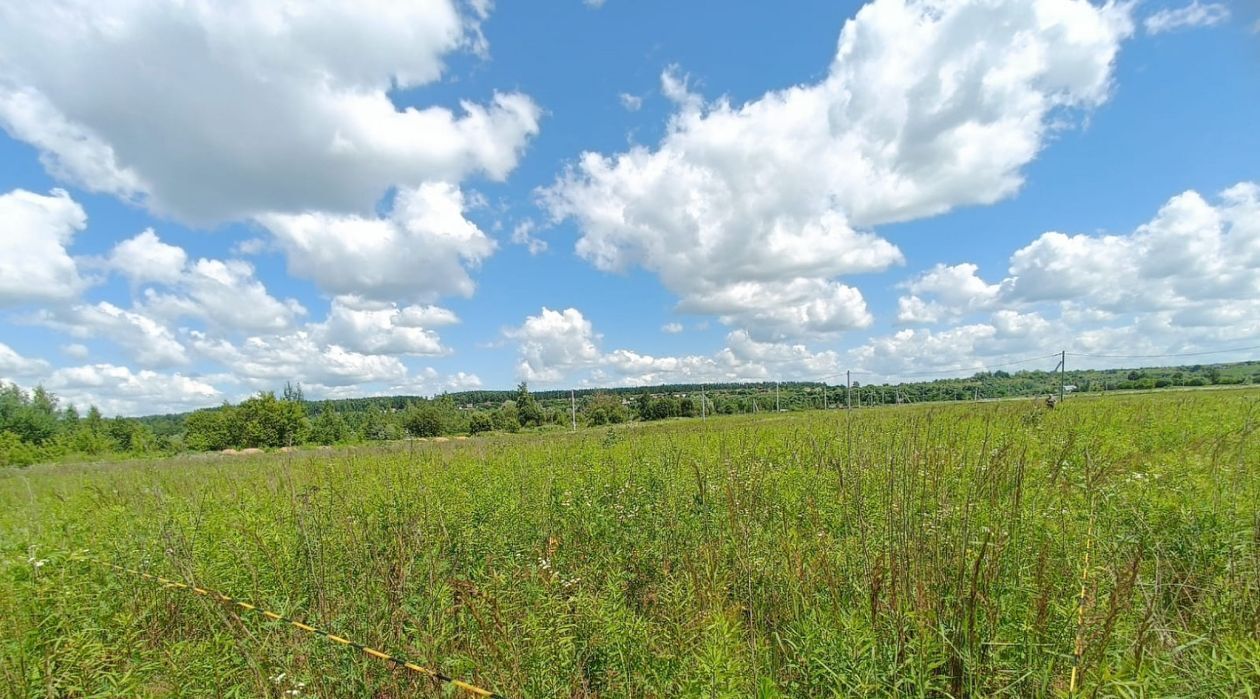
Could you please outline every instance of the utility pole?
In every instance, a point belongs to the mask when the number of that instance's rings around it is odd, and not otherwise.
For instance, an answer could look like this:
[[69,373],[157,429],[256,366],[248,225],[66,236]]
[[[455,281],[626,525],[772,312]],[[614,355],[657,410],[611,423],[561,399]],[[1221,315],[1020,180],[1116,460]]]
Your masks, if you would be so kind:
[[1065,373],[1066,351],[1062,349],[1061,354],[1060,367],[1059,396],[1059,402],[1062,403],[1064,399],[1064,383]]
[[707,419],[707,414],[706,395],[705,390],[702,384],[702,419]]
[[823,402],[823,406],[824,410],[828,410],[827,391],[827,385],[824,379],[822,386]]
[[851,394],[851,382],[850,371],[846,369],[846,409],[850,410],[852,409]]
[[571,421],[572,431],[576,432],[576,413],[575,392],[571,388]]
[[776,413],[781,411],[780,405],[779,390],[779,383],[776,379],[775,391],[776,405]]

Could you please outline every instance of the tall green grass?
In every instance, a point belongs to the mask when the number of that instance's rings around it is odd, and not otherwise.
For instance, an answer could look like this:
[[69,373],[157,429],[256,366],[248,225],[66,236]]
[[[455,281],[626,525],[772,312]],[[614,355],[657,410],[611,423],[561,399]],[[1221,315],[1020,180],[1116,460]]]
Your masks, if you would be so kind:
[[[1260,393],[1233,391],[1074,399],[1052,411],[1030,401],[722,418],[536,436],[519,435],[317,452],[10,470],[0,474],[0,692],[14,697],[195,696],[445,696],[449,689],[287,627],[237,615],[213,601],[82,562],[82,553],[209,586],[512,696],[1054,696],[1066,694],[1079,633],[1082,696],[1256,696],[1260,676]],[[1091,566],[1081,570],[1092,518]],[[1081,577],[1085,580],[1083,624],[1077,613]]]

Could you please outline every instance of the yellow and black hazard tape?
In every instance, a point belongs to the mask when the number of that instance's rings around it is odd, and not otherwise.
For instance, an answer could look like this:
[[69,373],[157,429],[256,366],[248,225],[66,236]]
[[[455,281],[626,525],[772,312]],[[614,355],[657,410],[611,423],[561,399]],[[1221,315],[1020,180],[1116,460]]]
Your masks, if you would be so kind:
[[1086,597],[1090,567],[1090,559],[1093,543],[1095,522],[1093,512],[1093,505],[1091,501],[1091,512],[1084,553],[1084,559],[1081,572],[1080,589],[1077,607],[1077,628],[1075,636],[1073,651],[1073,662],[1070,675],[1069,694],[1075,694],[1077,690],[1078,676],[1080,672],[1085,640],[1085,617]]
[[479,696],[502,699],[502,695],[451,677],[437,670],[425,667],[405,659],[350,640],[277,613],[262,608],[249,602],[237,599],[213,590],[118,565],[110,562],[85,556],[82,560],[157,582],[165,586],[186,590],[224,603],[228,603],[246,611],[257,613],[270,620],[288,624],[305,632],[323,637],[333,642],[354,648],[365,654],[410,671],[427,676],[437,681]]

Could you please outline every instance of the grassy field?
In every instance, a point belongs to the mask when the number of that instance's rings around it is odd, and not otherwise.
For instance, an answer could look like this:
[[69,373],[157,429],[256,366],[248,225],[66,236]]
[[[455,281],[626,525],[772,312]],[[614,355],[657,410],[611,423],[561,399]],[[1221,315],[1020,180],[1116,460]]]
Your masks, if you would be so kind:
[[1065,696],[1078,646],[1083,696],[1257,696],[1260,675],[1260,391],[1241,390],[1072,399],[1052,411],[1030,401],[730,417],[533,436],[517,435],[342,450],[0,471],[0,695],[19,697],[191,696],[362,697],[454,696],[457,691],[259,616],[240,618],[221,603],[87,563],[84,553],[223,591],[512,696]]

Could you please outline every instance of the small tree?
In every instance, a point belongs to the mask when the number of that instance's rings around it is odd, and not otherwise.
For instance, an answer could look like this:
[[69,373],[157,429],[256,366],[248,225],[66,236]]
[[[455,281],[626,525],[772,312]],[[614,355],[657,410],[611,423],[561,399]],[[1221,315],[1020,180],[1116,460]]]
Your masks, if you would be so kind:
[[515,401],[506,401],[503,405],[494,412],[492,416],[492,422],[496,430],[511,432],[518,432],[521,426]]
[[516,401],[517,415],[521,426],[540,426],[544,420],[543,411],[528,389],[526,382],[522,381],[518,386]]
[[260,392],[259,394],[244,401],[237,407],[236,412],[241,424],[242,434],[240,442],[245,447],[280,447],[300,443],[305,425],[305,411],[302,404],[294,401],[279,401],[273,392]]
[[0,430],[0,466],[27,466],[35,462],[38,458],[38,451],[33,445],[25,443],[15,433],[5,430]]
[[295,385],[286,381],[282,396],[282,400],[286,402],[293,402],[300,403],[304,401],[304,394],[300,382]]
[[220,408],[195,411],[185,418],[185,441],[189,448],[202,451],[216,451],[239,445],[239,421],[234,407],[226,404]]
[[432,437],[440,435],[442,431],[442,422],[441,415],[438,409],[427,401],[421,404],[414,404],[408,407],[403,418],[403,426],[412,437]]
[[322,405],[319,413],[311,423],[310,440],[318,444],[329,445],[345,441],[349,433],[348,426],[344,418],[329,401],[325,401]]
[[635,399],[635,410],[639,419],[645,421],[653,419],[652,408],[652,399],[650,393],[644,392],[637,395]]
[[0,430],[7,430],[17,435],[21,441],[29,444],[42,445],[52,440],[58,431],[58,419],[56,411],[56,398],[41,387],[37,387],[31,396],[14,384],[4,385],[0,383]]
[[600,392],[592,396],[584,407],[583,411],[587,423],[594,426],[610,424],[618,424],[628,421],[630,416],[629,412],[622,404],[621,400],[612,394]]
[[472,434],[478,434],[490,431],[494,429],[494,424],[491,415],[482,411],[477,411],[471,415],[469,423],[469,429]]

